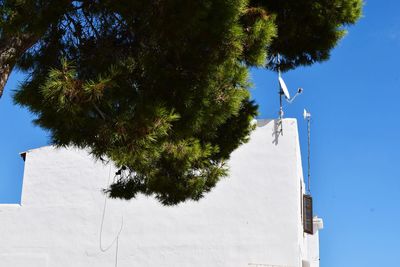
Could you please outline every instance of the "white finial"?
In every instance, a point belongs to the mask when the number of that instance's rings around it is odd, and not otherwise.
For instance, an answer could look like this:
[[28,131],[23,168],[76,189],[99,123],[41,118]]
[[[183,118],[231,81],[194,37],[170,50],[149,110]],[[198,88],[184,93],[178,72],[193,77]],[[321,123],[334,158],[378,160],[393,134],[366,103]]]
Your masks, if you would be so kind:
[[307,112],[306,108],[305,110],[304,108],[303,114],[303,118],[306,120],[311,118],[311,113]]

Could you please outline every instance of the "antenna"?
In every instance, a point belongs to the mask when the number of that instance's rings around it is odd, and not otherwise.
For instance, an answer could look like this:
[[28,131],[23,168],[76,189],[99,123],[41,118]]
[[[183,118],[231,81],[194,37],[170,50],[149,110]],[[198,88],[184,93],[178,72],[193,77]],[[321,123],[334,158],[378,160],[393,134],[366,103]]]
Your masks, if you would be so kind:
[[280,87],[280,89],[282,93],[286,98],[286,99],[290,99],[290,94],[286,85],[284,81],[281,76],[280,74],[278,78],[278,79]]
[[310,180],[311,176],[310,169],[310,144],[311,138],[310,140],[311,134],[311,114],[305,109],[304,109],[303,113],[303,117],[306,121],[307,120],[308,141],[308,169],[307,186],[307,191],[309,195],[311,193],[310,188]]
[[[278,74],[279,90],[280,106],[279,113],[279,117],[278,128],[280,128],[279,132],[283,135],[283,122],[282,122],[284,114],[283,109],[282,97],[284,96],[287,102],[290,104],[295,100],[297,96],[303,92],[303,88],[298,88],[298,89],[295,95],[291,98],[290,95],[288,88],[285,82],[281,76],[281,72],[279,66],[278,68]],[[278,64],[280,64],[280,59],[278,54]]]

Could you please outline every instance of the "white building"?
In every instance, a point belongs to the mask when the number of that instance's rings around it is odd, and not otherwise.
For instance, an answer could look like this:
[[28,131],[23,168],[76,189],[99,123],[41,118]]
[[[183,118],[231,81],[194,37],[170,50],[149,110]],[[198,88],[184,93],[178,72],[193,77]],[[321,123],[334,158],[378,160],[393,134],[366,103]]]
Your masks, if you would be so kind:
[[172,207],[164,207],[152,198],[141,196],[128,202],[116,200],[106,200],[101,190],[106,187],[111,173],[111,178],[115,170],[92,159],[85,151],[73,149],[57,149],[49,146],[31,150],[22,154],[26,160],[21,205],[0,205],[0,267],[90,267],[132,266],[149,267],[238,267],[252,266],[287,267],[319,267],[319,249],[318,230],[322,228],[322,220],[314,218],[314,235],[303,233],[302,199],[304,185],[296,119],[285,119],[283,124],[284,136],[277,135],[275,121],[259,121],[257,129],[252,133],[250,142],[242,146],[234,152],[229,163],[231,175],[218,183],[215,189],[198,202],[188,202]]

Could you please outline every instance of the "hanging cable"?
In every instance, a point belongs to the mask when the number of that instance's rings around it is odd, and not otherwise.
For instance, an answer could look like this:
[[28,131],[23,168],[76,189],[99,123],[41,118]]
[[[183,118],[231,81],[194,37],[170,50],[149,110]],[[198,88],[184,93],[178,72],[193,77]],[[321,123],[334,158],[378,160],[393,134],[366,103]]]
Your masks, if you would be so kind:
[[311,133],[310,132],[311,128],[310,130],[311,125],[311,121],[309,117],[308,122],[308,192],[311,193],[310,186],[310,178],[311,174],[310,163],[311,160],[310,155],[310,149]]
[[305,120],[307,120],[307,129],[308,135],[307,133],[308,141],[308,156],[307,154],[308,165],[307,184],[307,190],[308,194],[311,194],[310,186],[311,174],[311,155],[310,151],[311,145],[311,114],[309,113],[304,109],[304,111],[303,115]]
[[[121,219],[121,225],[119,230],[116,236],[112,242],[105,248],[103,246],[102,241],[102,237],[104,222],[107,204],[107,196],[105,196],[102,216],[100,228],[100,237],[99,247],[102,252],[106,252],[107,251],[115,244],[116,244],[115,263],[115,267],[118,267],[118,262],[119,242],[119,238],[123,228],[124,222],[124,217],[122,214]],[[107,183],[107,187],[109,186],[111,178],[111,163],[110,165],[108,179]],[[115,175],[114,178],[115,180]]]
[[116,246],[115,261],[115,267],[118,267],[118,260],[119,244],[119,234],[117,237]]

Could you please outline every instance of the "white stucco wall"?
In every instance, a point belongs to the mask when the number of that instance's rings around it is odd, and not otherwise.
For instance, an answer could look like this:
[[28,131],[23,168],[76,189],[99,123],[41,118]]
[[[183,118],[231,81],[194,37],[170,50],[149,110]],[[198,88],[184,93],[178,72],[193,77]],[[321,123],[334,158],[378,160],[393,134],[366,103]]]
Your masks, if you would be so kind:
[[284,136],[275,135],[275,121],[259,121],[257,129],[252,133],[251,140],[234,152],[229,163],[230,175],[219,183],[215,189],[199,202],[188,202],[172,207],[164,207],[152,198],[142,196],[130,201],[107,200],[102,235],[102,247],[106,248],[117,236],[118,232],[122,229],[118,239],[105,253],[100,250],[100,231],[105,200],[101,190],[107,186],[110,170],[112,177],[115,170],[92,159],[85,151],[73,149],[56,149],[52,147],[44,147],[27,152],[23,186],[22,205],[0,205],[0,266],[24,267],[29,266],[61,266],[88,267],[115,266],[117,248],[118,266],[215,267],[270,266],[301,267],[303,260],[311,262],[307,255],[315,258],[318,253],[318,234],[309,239],[303,232],[301,223],[300,190],[303,181],[296,119],[284,119]]

